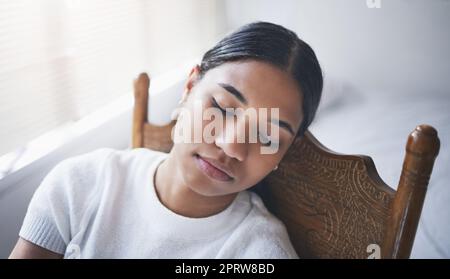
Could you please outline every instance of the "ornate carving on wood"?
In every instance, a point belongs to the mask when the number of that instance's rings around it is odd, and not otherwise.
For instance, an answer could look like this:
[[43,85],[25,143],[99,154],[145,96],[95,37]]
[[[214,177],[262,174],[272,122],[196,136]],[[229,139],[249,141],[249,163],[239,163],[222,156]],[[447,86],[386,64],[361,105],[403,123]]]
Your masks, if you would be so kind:
[[395,192],[384,183],[380,185],[380,180],[370,159],[365,156],[358,156],[342,155],[332,152],[313,144],[312,135],[308,134],[302,140],[298,140],[291,148],[276,172],[270,175],[265,181],[263,196],[269,208],[281,219],[296,224],[287,230],[296,230],[296,234],[290,233],[294,245],[301,257],[340,258],[367,258],[367,245],[376,244],[381,246],[384,235],[385,224],[388,220],[390,207]]

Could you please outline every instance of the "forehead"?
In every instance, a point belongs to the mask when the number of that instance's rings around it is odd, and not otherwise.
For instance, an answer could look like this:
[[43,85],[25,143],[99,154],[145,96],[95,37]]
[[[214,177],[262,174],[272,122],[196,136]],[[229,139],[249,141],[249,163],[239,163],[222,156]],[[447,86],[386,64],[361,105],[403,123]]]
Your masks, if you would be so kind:
[[248,102],[248,106],[258,108],[280,108],[280,118],[284,118],[289,120],[295,125],[299,126],[302,116],[302,97],[301,92],[295,81],[289,74],[274,66],[268,63],[251,60],[246,61],[228,62],[210,70],[205,74],[204,81],[208,87],[218,86],[217,83],[227,83],[233,86],[237,89],[244,95]]

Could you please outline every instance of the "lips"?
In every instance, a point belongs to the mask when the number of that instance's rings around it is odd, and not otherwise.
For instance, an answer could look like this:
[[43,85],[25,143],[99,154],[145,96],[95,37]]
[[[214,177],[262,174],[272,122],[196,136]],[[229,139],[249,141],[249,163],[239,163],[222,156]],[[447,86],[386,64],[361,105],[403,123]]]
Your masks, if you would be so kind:
[[233,179],[225,170],[212,160],[207,158],[204,158],[197,154],[194,157],[198,168],[209,177],[216,180],[223,182],[231,181]]

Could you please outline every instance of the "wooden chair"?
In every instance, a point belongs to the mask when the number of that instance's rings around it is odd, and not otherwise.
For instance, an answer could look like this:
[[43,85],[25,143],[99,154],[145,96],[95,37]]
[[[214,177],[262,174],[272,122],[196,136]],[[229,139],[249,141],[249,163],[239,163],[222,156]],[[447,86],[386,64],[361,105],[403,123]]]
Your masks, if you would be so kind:
[[[268,209],[285,223],[294,247],[301,258],[366,258],[379,250],[379,255],[383,258],[409,258],[434,161],[439,151],[440,143],[436,130],[429,125],[420,125],[409,135],[406,145],[406,152],[401,175],[397,191],[385,184],[378,174],[372,159],[363,155],[345,155],[334,152],[326,148],[308,131],[305,136],[296,140],[279,166],[278,170],[269,175],[256,190],[263,199]],[[165,126],[154,126],[147,121],[147,114],[149,79],[146,74],[141,74],[135,82],[135,101],[132,136],[133,148],[143,147],[165,152],[169,152],[172,146],[170,134],[175,121]]]

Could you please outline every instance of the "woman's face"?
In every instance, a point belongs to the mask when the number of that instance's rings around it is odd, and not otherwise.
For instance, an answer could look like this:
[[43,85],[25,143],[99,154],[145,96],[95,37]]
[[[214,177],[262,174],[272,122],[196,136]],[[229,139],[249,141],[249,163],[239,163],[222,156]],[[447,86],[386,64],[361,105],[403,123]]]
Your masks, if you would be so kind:
[[[191,132],[192,137],[188,140],[181,143],[175,143],[171,153],[184,183],[194,191],[205,196],[218,196],[238,192],[254,186],[273,170],[281,160],[293,141],[303,119],[302,104],[302,94],[291,76],[271,64],[252,60],[247,61],[229,62],[207,71],[202,78],[198,80],[199,66],[193,68],[186,83],[182,106],[183,111],[192,115],[213,109],[224,118],[219,118],[224,126],[210,130],[212,138],[206,141],[202,138],[201,142],[194,142],[195,129],[201,129],[200,136],[204,133],[206,127],[210,127],[214,117],[200,120],[193,117],[180,117],[177,122],[176,129],[184,129]],[[264,143],[257,138],[257,142],[250,140],[250,126],[256,124],[248,117],[234,117],[233,113],[224,112],[224,108],[240,109],[257,112],[257,133],[261,133],[261,139],[267,139],[268,134],[272,143]],[[269,145],[276,148],[270,152],[262,152],[263,148]],[[266,108],[268,113],[265,120],[262,114],[262,108]],[[278,109],[278,116],[270,114],[271,109]],[[241,136],[240,142],[236,139]]]

